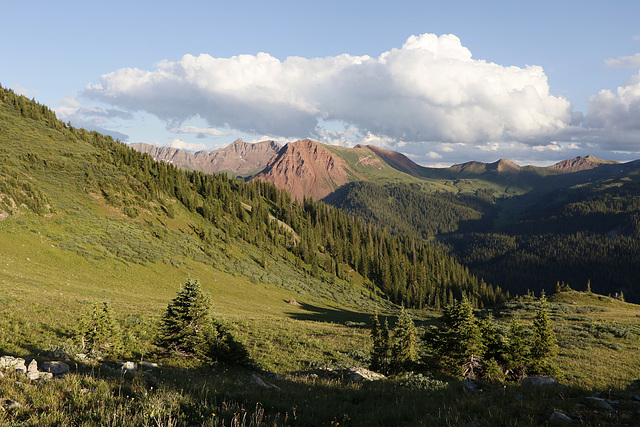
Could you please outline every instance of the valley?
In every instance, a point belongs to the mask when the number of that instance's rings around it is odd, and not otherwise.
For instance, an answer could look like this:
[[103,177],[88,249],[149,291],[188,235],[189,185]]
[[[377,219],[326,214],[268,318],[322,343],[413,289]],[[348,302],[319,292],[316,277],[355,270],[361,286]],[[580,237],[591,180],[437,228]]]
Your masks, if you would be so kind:
[[[155,159],[111,138],[61,123],[47,107],[0,87],[0,308],[0,354],[42,362],[64,358],[71,373],[51,381],[30,381],[16,372],[5,371],[0,379],[0,425],[444,425],[551,425],[553,413],[559,411],[579,424],[632,425],[639,421],[638,397],[640,330],[638,283],[638,164],[613,164],[587,157],[545,168],[521,167],[504,160],[489,164],[471,163],[442,170],[420,167],[402,155],[372,146],[330,147],[306,139],[279,148],[270,142],[253,163],[250,149],[237,140],[232,149],[251,166],[228,166],[205,173],[184,153],[164,150],[172,159]],[[528,389],[516,380],[492,378],[481,368],[470,389],[462,373],[441,366],[428,332],[441,328],[454,301],[467,301],[479,322],[494,322],[497,341],[509,342],[510,324],[515,318],[525,326],[524,340],[531,341],[537,315],[543,307],[558,343],[553,362],[562,385]],[[251,360],[251,367],[189,357],[158,345],[159,325],[179,287],[196,278],[211,298],[211,314],[244,347]],[[401,334],[395,328],[404,309],[415,324],[416,360],[380,381],[353,381],[344,375],[347,367],[370,367],[373,346],[371,326],[374,313],[389,322],[392,340]],[[79,338],[81,320],[91,318],[92,306],[107,303],[119,330],[118,345],[107,341],[90,353]],[[162,367],[126,372],[117,363],[127,361],[158,363]],[[217,164],[209,157],[199,165]],[[9,400],[21,406],[9,409]]]

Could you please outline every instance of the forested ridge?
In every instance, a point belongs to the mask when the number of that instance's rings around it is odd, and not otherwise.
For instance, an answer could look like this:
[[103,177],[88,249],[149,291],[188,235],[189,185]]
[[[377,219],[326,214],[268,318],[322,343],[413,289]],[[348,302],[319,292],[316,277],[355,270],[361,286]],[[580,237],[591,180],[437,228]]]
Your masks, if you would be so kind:
[[[545,187],[544,177],[539,177],[538,188],[525,195],[499,198],[489,190],[459,193],[428,192],[414,184],[379,184],[360,182],[347,185],[337,192],[330,203],[378,227],[385,227],[392,232],[411,234],[426,239],[435,239],[447,246],[452,254],[475,275],[512,293],[522,295],[530,292],[553,291],[559,281],[577,289],[586,289],[587,283],[598,293],[624,296],[629,301],[640,302],[640,287],[636,279],[640,276],[640,185],[635,162],[624,166],[611,167],[605,171],[582,171],[579,177],[551,176],[549,188]],[[568,183],[564,187],[559,184],[563,179]]]
[[0,180],[6,211],[17,210],[9,200],[29,206],[35,212],[43,214],[55,209],[47,198],[45,187],[29,178],[29,171],[33,169],[45,170],[61,176],[65,174],[86,192],[97,190],[107,203],[122,210],[129,218],[136,219],[144,210],[159,209],[173,216],[171,200],[177,200],[191,212],[203,218],[203,222],[193,228],[207,252],[228,239],[241,239],[269,253],[285,250],[294,255],[309,274],[329,280],[334,275],[349,281],[353,269],[395,303],[417,308],[428,306],[441,307],[465,296],[476,306],[491,305],[504,300],[506,296],[499,288],[495,288],[469,273],[468,269],[425,241],[403,234],[392,234],[325,204],[308,199],[298,202],[271,184],[260,181],[246,182],[223,174],[213,175],[179,169],[169,164],[156,162],[148,155],[136,152],[124,144],[98,133],[75,128],[56,119],[54,113],[46,107],[6,89],[0,92],[6,123],[0,123],[6,138],[11,138],[10,132],[18,132],[15,121],[23,120],[18,127],[27,128],[30,120],[45,124],[48,129],[76,148],[88,144],[91,148],[78,148],[88,152],[81,160],[70,154],[60,157],[40,151],[36,141],[30,146],[21,147],[23,153],[3,165],[0,171]]

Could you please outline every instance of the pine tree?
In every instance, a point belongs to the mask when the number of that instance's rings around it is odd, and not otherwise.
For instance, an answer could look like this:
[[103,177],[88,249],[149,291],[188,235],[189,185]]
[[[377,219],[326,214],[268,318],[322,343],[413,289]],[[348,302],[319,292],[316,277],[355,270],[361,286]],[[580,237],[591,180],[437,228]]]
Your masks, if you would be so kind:
[[209,362],[220,362],[247,365],[251,365],[248,353],[242,344],[236,341],[228,330],[219,322],[213,319],[210,315],[211,302],[208,294],[203,291],[197,280],[189,279],[179,291],[177,296],[168,304],[167,310],[161,321],[158,345],[168,350],[184,356],[189,356]]
[[523,379],[526,375],[527,366],[530,364],[530,351],[526,341],[523,328],[518,319],[514,318],[510,323],[507,348],[507,361],[506,366],[516,380]]
[[158,345],[166,349],[185,355],[200,357],[207,353],[206,348],[205,337],[211,334],[212,324],[209,316],[210,298],[201,288],[197,280],[189,279],[179,291],[177,296],[168,304],[167,310],[161,322],[161,333]]
[[384,374],[389,374],[389,369],[391,354],[388,323],[386,319],[383,325],[381,327],[377,313],[372,318],[372,325],[371,334],[373,341],[373,351],[371,357],[371,369]]
[[441,318],[443,324],[442,328],[435,333],[432,343],[441,367],[454,373],[473,377],[484,354],[484,346],[478,322],[474,316],[472,306],[468,299],[464,297],[462,301],[456,301],[445,309]]
[[81,344],[83,351],[96,351],[116,353],[121,349],[122,340],[119,326],[109,303],[105,301],[101,304],[97,302],[93,304],[91,311],[82,315],[78,321],[76,336]]
[[393,366],[394,371],[398,372],[411,366],[418,359],[416,347],[417,335],[417,331],[413,321],[403,306],[394,331],[394,336],[392,352]]
[[531,346],[530,350],[532,365],[532,371],[537,374],[558,375],[558,368],[553,364],[552,360],[557,352],[557,341],[548,314],[548,305],[545,293],[543,292],[540,298],[540,304],[537,310],[533,323]]

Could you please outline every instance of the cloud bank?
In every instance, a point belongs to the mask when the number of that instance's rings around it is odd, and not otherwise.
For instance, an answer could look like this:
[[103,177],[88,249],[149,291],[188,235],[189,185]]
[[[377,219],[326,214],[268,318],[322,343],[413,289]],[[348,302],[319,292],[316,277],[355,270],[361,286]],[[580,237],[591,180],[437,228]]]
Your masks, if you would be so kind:
[[321,58],[290,57],[282,61],[266,53],[219,58],[204,54],[198,56],[186,55],[176,62],[162,60],[152,72],[128,67],[102,76],[99,83],[88,86],[85,93],[91,98],[134,111],[146,111],[162,119],[174,128],[192,117],[201,116],[212,128],[230,128],[245,132],[296,138],[316,134],[319,120],[342,122],[366,134],[413,142],[431,141],[475,143],[490,140],[514,139],[542,143],[569,125],[572,117],[570,102],[550,94],[546,75],[540,66],[507,67],[472,58],[471,52],[453,35],[424,34],[410,37],[402,47],[385,52],[377,57],[344,55]]
[[[574,112],[568,100],[551,94],[546,74],[540,66],[505,66],[473,58],[471,53],[455,35],[423,34],[409,37],[402,46],[382,53],[378,57],[343,55],[320,58],[288,57],[282,61],[266,53],[219,58],[205,54],[184,56],[178,61],[160,61],[154,70],[127,68],[102,75],[99,83],[87,86],[84,95],[126,111],[142,111],[155,115],[166,123],[168,130],[179,133],[195,133],[201,137],[222,134],[218,129],[234,130],[250,134],[292,139],[314,137],[325,142],[349,145],[352,141],[378,143],[384,146],[409,147],[435,159],[450,144],[489,151],[512,143],[536,151],[558,151],[558,141],[565,141],[571,151],[580,143],[638,152],[640,105],[640,74],[615,92],[603,91],[589,99],[589,110],[586,117]],[[637,66],[638,55],[607,60],[608,67]],[[204,119],[208,128],[195,128],[182,125],[194,118]],[[325,125],[338,123],[343,128],[336,130]]]

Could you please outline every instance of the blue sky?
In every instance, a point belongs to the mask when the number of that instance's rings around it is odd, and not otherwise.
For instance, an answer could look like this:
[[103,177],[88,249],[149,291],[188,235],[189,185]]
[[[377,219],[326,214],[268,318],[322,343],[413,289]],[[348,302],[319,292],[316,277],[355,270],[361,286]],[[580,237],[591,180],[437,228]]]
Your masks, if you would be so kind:
[[640,157],[640,1],[590,2],[586,1],[490,2],[456,1],[251,1],[221,2],[211,1],[153,2],[131,0],[106,2],[70,1],[50,2],[26,0],[3,5],[4,42],[0,48],[0,83],[54,108],[58,117],[75,125],[108,132],[126,142],[145,142],[197,150],[213,150],[241,137],[247,141],[274,139],[282,142],[310,137],[323,142],[350,146],[364,142],[404,152],[420,164],[445,166],[470,160],[492,161],[506,157],[520,164],[549,164],[562,159],[588,154],[623,161]]

